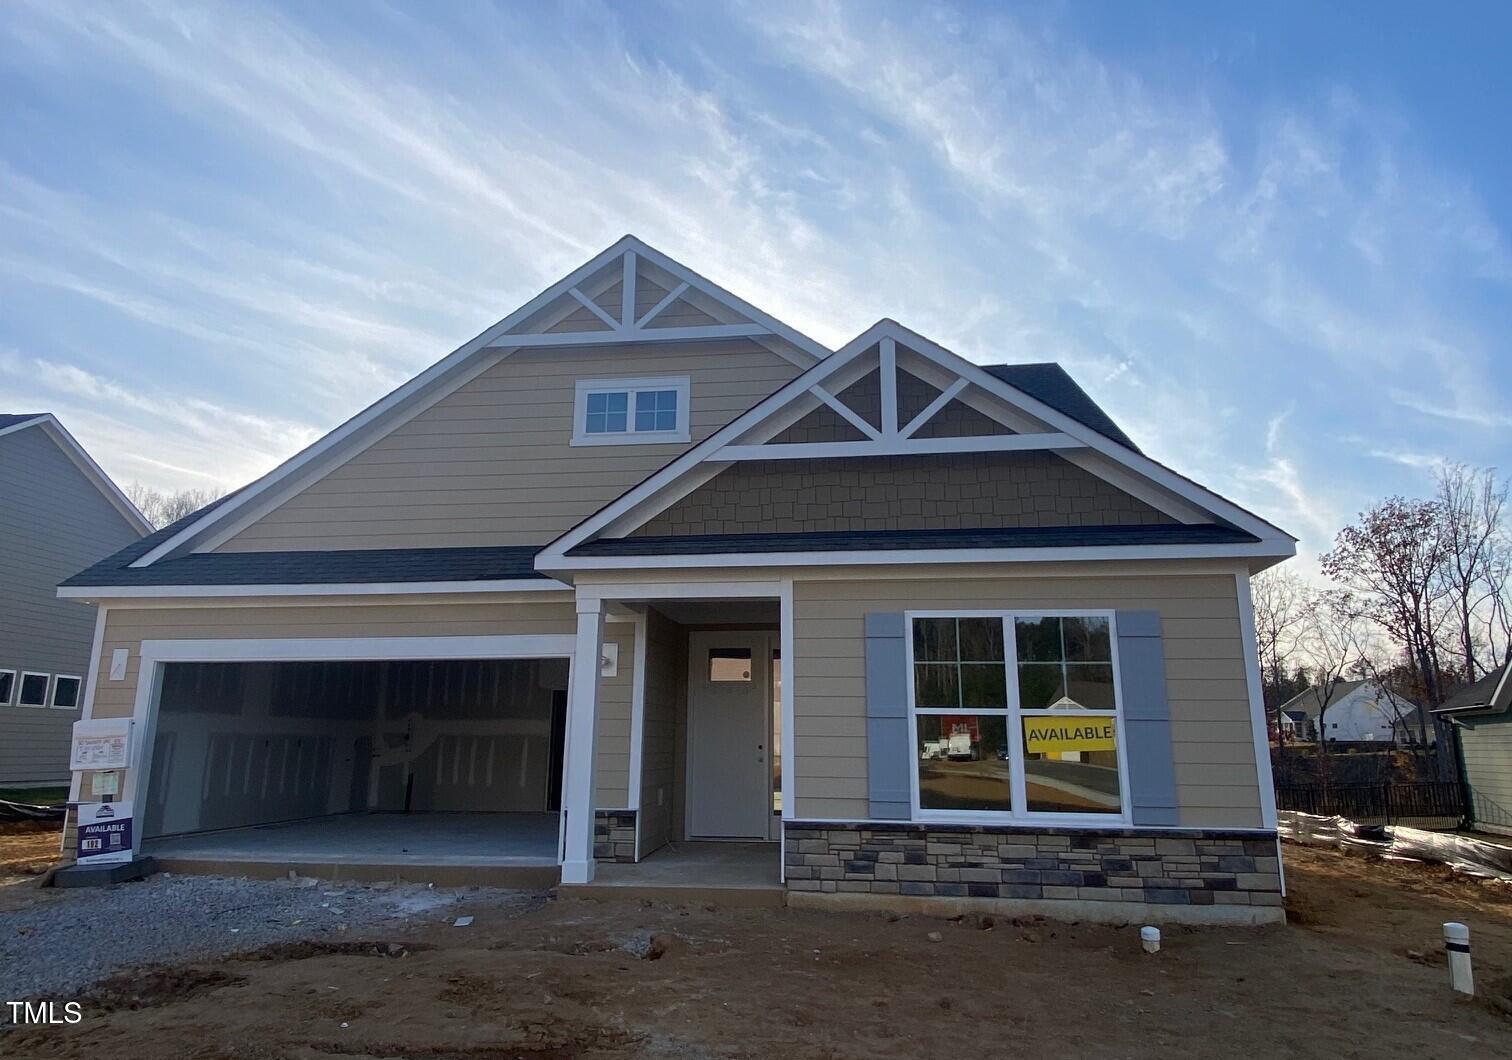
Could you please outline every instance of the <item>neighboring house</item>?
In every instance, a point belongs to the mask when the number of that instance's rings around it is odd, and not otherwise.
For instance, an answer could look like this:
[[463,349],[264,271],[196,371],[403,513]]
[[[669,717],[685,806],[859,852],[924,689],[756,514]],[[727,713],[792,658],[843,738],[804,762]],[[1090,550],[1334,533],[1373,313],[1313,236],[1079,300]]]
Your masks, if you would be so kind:
[[[1281,706],[1284,714],[1302,714],[1314,739],[1320,734],[1330,742],[1394,743],[1404,746],[1421,744],[1421,732],[1417,724],[1419,707],[1372,681],[1336,681],[1324,705],[1318,686],[1308,688]],[[1427,726],[1428,743],[1434,744],[1434,728],[1430,720]]]
[[1505,665],[1451,696],[1434,713],[1451,721],[1465,786],[1469,793],[1469,823],[1475,828],[1512,836],[1512,675],[1512,667]]
[[1287,740],[1307,741],[1315,739],[1315,727],[1305,711],[1296,709],[1289,710],[1284,707],[1277,712],[1281,732]]
[[96,619],[95,609],[57,597],[56,584],[65,577],[136,540],[151,529],[138,511],[51,414],[0,414],[0,544],[0,787],[27,787],[62,784],[69,778],[68,753],[72,725],[79,717]]
[[[320,848],[343,858],[362,811],[395,811],[386,851],[436,843],[481,812],[515,811],[480,822],[446,864],[538,864],[571,886],[626,873],[647,855],[673,863],[689,850],[672,840],[746,840],[790,903],[930,906],[940,898],[1085,915],[1257,922],[1282,918],[1276,824],[1248,577],[1296,552],[1290,535],[1146,456],[1056,364],[974,364],[888,319],[833,352],[629,236],[265,477],[65,582],[60,594],[106,608],[91,717],[136,719],[139,756],[123,782],[148,847],[166,859],[196,832],[341,813]],[[212,840],[223,857],[237,856],[235,830]]]

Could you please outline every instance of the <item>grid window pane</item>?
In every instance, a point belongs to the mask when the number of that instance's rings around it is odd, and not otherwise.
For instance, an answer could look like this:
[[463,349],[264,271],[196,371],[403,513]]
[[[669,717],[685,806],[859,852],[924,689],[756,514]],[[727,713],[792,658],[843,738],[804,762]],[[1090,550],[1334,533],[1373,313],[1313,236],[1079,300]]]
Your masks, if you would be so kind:
[[964,662],[1002,662],[1004,658],[1003,623],[1000,618],[964,618],[958,620],[957,633],[959,648],[959,658]]
[[23,705],[32,706],[45,706],[49,680],[48,675],[28,674],[21,679],[19,702]]
[[677,426],[677,392],[673,389],[659,391],[641,391],[636,394],[635,405],[635,431],[675,431]]
[[1066,662],[1110,662],[1112,657],[1108,619],[1102,617],[1067,617],[1061,620],[1064,639]]
[[1066,694],[1068,699],[1081,708],[1092,710],[1113,710],[1116,705],[1112,665],[1104,663],[1068,663],[1066,667]]
[[1025,749],[1025,780],[1028,810],[1032,812],[1063,813],[1120,813],[1121,799],[1115,720],[1112,716],[1073,716],[1023,719]]
[[956,634],[956,620],[952,618],[919,618],[914,620],[913,629],[914,656],[915,662],[932,661],[956,661],[958,657]]
[[628,392],[600,392],[587,394],[586,399],[585,432],[589,434],[622,433],[628,429]]
[[922,809],[1011,811],[1011,767],[1008,750],[1006,718],[1000,715],[939,714],[917,716],[918,741],[917,762],[920,805]]
[[1044,710],[1061,700],[1065,694],[1064,670],[1061,663],[1026,663],[1018,666],[1018,680],[1021,709],[1029,710]]
[[1061,619],[1052,617],[1035,619],[1015,619],[1016,642],[1019,662],[1058,662],[1063,659],[1061,635]]
[[960,701],[962,706],[977,708],[1003,708],[1007,707],[1006,672],[1002,663],[964,663],[959,667]]
[[0,705],[8,705],[11,701],[14,690],[15,674],[11,672],[0,672]]
[[958,669],[954,663],[923,663],[915,665],[915,705],[921,708],[957,708],[960,704],[960,690]]
[[56,681],[53,693],[53,706],[61,708],[75,708],[78,704],[78,698],[80,679],[76,677],[58,677]]

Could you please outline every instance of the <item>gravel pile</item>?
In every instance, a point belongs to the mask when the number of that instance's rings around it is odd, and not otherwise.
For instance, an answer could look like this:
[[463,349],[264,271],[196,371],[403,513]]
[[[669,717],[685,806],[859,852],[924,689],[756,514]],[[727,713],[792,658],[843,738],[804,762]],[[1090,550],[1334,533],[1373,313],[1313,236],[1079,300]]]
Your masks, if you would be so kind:
[[377,928],[444,919],[452,907],[462,902],[525,910],[541,899],[533,892],[472,889],[435,889],[422,885],[371,885],[321,882],[309,879],[264,881],[225,877],[158,875],[143,881],[104,888],[42,890],[23,907],[0,912],[0,1001],[31,998],[63,1000],[94,982],[128,966],[220,956],[277,943],[351,933],[355,938]]

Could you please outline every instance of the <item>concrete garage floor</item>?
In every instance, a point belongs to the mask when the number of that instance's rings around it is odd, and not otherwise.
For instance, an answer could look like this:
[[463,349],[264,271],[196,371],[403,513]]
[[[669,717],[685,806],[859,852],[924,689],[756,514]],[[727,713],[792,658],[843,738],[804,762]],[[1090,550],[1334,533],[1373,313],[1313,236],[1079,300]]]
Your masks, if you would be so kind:
[[392,880],[500,886],[551,886],[557,879],[558,818],[555,813],[430,813],[422,814],[348,814],[142,841],[142,853],[156,857],[165,871],[237,875],[270,878],[294,873],[328,879]]

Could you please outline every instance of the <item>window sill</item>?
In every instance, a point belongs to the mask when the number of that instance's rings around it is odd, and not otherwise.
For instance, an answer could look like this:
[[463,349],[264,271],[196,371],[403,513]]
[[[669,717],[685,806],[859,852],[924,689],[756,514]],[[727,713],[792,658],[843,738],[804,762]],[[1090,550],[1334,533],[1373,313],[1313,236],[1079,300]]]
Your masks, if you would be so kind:
[[573,447],[582,446],[646,445],[657,444],[687,444],[691,442],[690,434],[683,432],[643,432],[633,433],[574,436],[570,443]]
[[1094,814],[1046,814],[1032,817],[995,811],[934,811],[914,809],[912,821],[919,824],[964,825],[989,825],[1026,831],[1048,828],[1077,828],[1100,827],[1107,829],[1126,829],[1134,827],[1128,815]]

